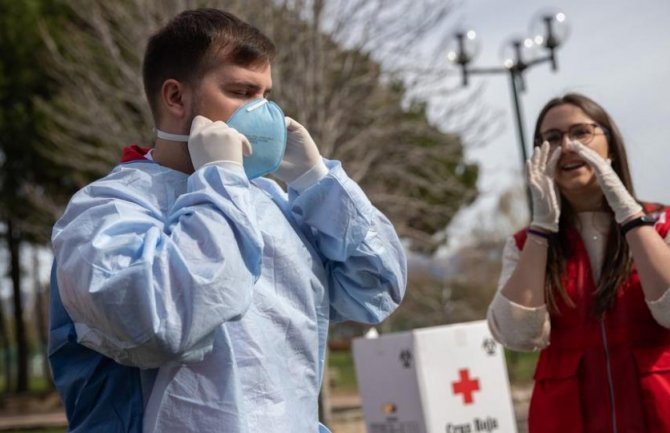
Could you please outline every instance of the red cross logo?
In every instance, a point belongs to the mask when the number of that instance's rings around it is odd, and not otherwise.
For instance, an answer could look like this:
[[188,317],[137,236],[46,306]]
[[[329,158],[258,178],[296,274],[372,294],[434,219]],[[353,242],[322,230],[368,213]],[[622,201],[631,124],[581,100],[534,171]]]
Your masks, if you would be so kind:
[[473,403],[473,393],[480,390],[479,381],[478,379],[470,379],[468,369],[459,369],[459,380],[452,383],[453,394],[463,394],[463,398],[464,404],[468,405]]

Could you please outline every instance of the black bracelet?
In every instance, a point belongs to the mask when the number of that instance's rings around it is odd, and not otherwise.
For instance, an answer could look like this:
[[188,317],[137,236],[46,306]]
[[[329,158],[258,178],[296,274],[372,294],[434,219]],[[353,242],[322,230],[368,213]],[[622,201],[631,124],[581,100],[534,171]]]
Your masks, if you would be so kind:
[[550,240],[553,234],[544,232],[530,228],[527,229],[528,234],[530,234],[541,237],[547,240]]
[[625,237],[628,232],[634,228],[645,225],[654,225],[658,219],[652,215],[644,215],[639,217],[638,217],[626,222],[620,226],[620,230],[621,234]]

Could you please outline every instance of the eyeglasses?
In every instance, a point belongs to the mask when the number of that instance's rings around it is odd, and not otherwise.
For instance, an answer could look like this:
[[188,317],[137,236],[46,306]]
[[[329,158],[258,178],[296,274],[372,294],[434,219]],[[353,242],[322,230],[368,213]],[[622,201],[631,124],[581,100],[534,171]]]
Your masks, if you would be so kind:
[[583,144],[587,144],[593,139],[596,134],[596,128],[600,128],[606,136],[607,132],[607,129],[599,124],[593,123],[579,123],[570,126],[567,131],[563,131],[556,129],[548,130],[540,133],[538,138],[536,138],[536,145],[541,145],[544,141],[548,141],[551,146],[560,146],[562,142],[564,134],[567,134],[570,139],[578,141]]

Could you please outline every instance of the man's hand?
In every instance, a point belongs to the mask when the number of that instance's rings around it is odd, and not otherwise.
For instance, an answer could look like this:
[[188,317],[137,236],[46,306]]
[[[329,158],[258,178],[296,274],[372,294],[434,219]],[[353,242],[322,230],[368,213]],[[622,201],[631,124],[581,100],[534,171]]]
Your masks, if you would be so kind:
[[287,131],[287,143],[284,158],[280,165],[279,169],[274,173],[277,178],[289,184],[293,182],[316,166],[323,163],[319,150],[307,130],[299,123],[293,119],[286,117]]
[[252,154],[252,148],[250,143],[246,137],[234,129],[229,127],[223,121],[217,121],[213,122],[209,119],[203,116],[197,115],[192,122],[188,145],[189,152],[195,171],[206,164],[225,161],[243,165],[243,156]]
[[620,224],[633,217],[642,213],[642,207],[629,193],[611,166],[611,161],[603,159],[599,154],[592,149],[576,141],[572,141],[569,145],[568,149],[574,151],[592,167],[595,173],[598,182],[608,203],[614,212],[616,221]]
[[531,226],[543,229],[553,233],[558,232],[560,212],[560,195],[555,180],[555,173],[557,165],[561,152],[560,146],[550,154],[550,147],[549,143],[545,141],[541,146],[535,148],[531,159],[527,161],[528,181],[530,186],[532,201],[532,208],[533,212]]

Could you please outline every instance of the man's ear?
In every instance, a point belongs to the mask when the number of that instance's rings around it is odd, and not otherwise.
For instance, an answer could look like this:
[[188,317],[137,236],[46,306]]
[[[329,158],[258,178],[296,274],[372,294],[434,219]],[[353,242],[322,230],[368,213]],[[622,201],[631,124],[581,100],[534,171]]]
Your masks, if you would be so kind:
[[191,91],[190,87],[183,83],[174,79],[166,79],[161,87],[160,98],[161,104],[165,113],[174,118],[179,119],[183,119],[188,115],[188,111],[191,105]]

